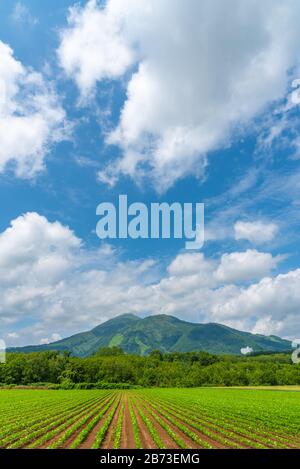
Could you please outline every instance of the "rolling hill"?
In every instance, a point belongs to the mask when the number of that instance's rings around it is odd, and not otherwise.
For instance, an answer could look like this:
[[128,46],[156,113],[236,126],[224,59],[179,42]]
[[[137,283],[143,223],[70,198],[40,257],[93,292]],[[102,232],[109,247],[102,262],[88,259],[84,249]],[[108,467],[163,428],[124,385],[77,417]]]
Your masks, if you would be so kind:
[[241,347],[251,347],[254,352],[265,351],[272,351],[276,352],[291,350],[291,342],[275,336],[266,336],[239,331],[223,325],[215,323],[199,324],[183,321],[175,317],[167,315],[157,315],[140,318],[132,314],[125,314],[114,318],[103,323],[90,331],[77,334],[53,343],[45,345],[29,346],[17,348],[10,348],[8,352],[21,352],[26,353],[47,350],[68,350],[75,356],[85,357],[94,354],[100,347],[115,346],[120,346],[125,352],[130,353],[145,355],[156,349],[166,352],[172,352],[205,351],[220,354],[226,353],[233,354],[240,354]]

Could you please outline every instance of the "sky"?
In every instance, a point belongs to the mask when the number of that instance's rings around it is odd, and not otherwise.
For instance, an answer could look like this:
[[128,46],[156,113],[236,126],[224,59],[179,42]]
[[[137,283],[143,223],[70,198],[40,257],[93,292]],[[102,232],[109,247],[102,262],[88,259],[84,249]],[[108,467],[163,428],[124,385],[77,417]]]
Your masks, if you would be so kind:
[[[170,314],[192,322],[218,322],[241,330],[296,339],[300,338],[300,263],[299,240],[300,218],[300,6],[298,0],[247,0],[243,2],[236,0],[123,0],[91,1],[53,0],[49,2],[0,0],[0,337],[10,346],[46,343],[89,329],[119,314],[132,313],[142,317],[153,314]],[[184,239],[98,239],[96,207],[103,202],[117,203],[120,194],[127,194],[129,202],[205,203],[205,243],[201,250],[187,251]]]

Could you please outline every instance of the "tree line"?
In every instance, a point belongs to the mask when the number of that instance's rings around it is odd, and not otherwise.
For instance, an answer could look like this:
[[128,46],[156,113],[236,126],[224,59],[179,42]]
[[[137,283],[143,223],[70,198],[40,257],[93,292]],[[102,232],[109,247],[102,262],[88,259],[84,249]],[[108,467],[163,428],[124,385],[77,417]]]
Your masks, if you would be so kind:
[[170,353],[164,354],[158,350],[145,357],[135,355],[125,354],[120,348],[101,348],[98,353],[93,356],[86,358],[73,357],[67,352],[46,351],[26,354],[18,353],[9,353],[5,364],[0,364],[0,386],[28,386],[47,385],[51,388],[57,388],[70,389],[75,388],[84,389],[112,387],[186,387],[209,386],[243,386],[274,385],[300,385],[300,366],[292,363],[290,354],[271,354],[242,357],[230,355],[214,355],[204,352]]

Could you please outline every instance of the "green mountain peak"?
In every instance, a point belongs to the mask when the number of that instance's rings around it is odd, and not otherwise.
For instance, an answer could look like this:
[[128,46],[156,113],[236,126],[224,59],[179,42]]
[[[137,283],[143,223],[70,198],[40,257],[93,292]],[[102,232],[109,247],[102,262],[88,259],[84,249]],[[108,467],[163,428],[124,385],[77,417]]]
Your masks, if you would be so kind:
[[87,332],[80,333],[51,344],[10,349],[9,351],[20,352],[28,352],[46,350],[67,350],[76,356],[88,356],[94,354],[100,347],[121,347],[125,352],[134,354],[145,355],[154,350],[160,350],[164,352],[173,352],[204,351],[221,354],[241,354],[241,348],[250,347],[254,352],[267,351],[285,351],[291,349],[291,342],[275,336],[267,336],[252,334],[248,332],[239,331],[223,325],[215,323],[200,324],[188,322],[166,314],[154,315],[141,318],[133,314],[129,313],[120,315],[106,321]]

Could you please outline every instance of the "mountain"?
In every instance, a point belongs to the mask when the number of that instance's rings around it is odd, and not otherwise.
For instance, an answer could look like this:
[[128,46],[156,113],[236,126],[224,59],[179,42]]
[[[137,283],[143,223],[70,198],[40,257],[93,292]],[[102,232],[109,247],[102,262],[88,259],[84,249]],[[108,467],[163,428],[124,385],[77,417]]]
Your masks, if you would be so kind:
[[254,352],[265,351],[284,351],[292,349],[291,342],[275,336],[267,336],[239,331],[217,323],[197,324],[184,321],[170,315],[160,315],[150,316],[143,319],[131,314],[125,314],[105,322],[90,331],[77,334],[70,337],[47,345],[29,346],[17,348],[10,348],[8,352],[20,352],[27,353],[35,351],[54,350],[70,350],[73,355],[82,357],[92,355],[101,347],[120,346],[125,352],[143,355],[147,354],[154,350],[158,349],[164,352],[172,352],[205,351],[218,354],[226,353],[231,354],[239,354],[242,347],[251,347]]

